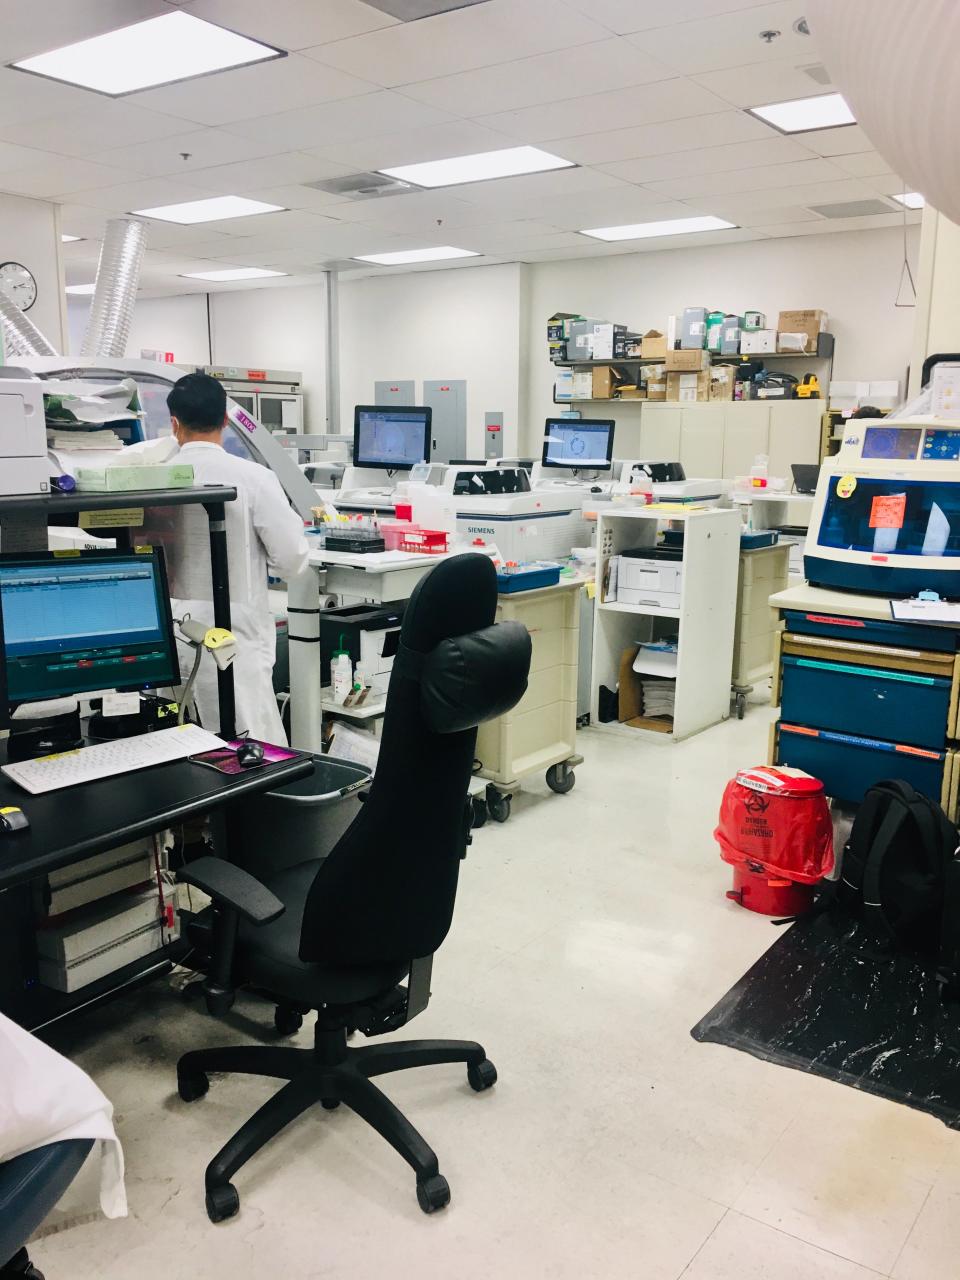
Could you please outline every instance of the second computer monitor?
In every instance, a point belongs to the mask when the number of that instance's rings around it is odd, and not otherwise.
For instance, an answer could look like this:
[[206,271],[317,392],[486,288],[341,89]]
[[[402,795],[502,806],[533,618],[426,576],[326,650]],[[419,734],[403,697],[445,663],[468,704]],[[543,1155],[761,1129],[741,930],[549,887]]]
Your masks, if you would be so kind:
[[415,465],[429,460],[431,448],[432,409],[428,407],[404,406],[354,406],[354,446],[353,463],[354,467],[387,470],[409,470]]
[[609,470],[611,466],[615,423],[613,420],[595,420],[560,418],[548,418],[546,422],[542,458],[542,466],[575,470]]
[[175,686],[181,681],[162,551],[141,552],[86,551],[65,556],[53,552],[0,555],[0,599],[7,704],[12,707],[24,702],[86,695],[103,690],[125,690]]

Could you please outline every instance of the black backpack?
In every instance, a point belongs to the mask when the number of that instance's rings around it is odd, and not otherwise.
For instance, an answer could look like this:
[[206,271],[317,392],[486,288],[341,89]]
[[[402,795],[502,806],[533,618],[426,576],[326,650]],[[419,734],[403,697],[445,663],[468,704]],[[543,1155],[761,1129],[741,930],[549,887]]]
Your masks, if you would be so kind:
[[960,980],[960,871],[958,830],[938,804],[902,780],[882,781],[868,790],[856,814],[845,851],[840,880],[825,895],[835,906],[862,923],[882,948],[936,958],[939,981],[954,990]]

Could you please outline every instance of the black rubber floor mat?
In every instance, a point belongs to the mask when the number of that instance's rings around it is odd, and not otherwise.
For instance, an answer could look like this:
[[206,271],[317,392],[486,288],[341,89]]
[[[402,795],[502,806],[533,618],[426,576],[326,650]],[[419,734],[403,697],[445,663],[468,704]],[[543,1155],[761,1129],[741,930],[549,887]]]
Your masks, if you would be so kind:
[[766,1061],[819,1075],[933,1114],[953,1128],[960,1128],[960,1004],[942,1004],[933,969],[905,956],[878,956],[857,925],[842,934],[829,916],[805,919],[787,930],[691,1032],[694,1040],[731,1046]]

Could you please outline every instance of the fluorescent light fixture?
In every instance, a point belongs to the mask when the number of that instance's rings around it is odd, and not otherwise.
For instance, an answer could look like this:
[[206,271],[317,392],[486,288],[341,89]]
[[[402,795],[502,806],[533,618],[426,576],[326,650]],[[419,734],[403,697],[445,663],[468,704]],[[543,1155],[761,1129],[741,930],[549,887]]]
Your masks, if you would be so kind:
[[388,266],[428,262],[479,256],[477,252],[449,246],[441,246],[431,248],[355,256],[354,260]]
[[75,235],[65,234],[61,234],[61,242],[65,243],[81,241],[84,238]]
[[606,241],[619,241],[732,229],[737,225],[713,216],[693,217],[581,230],[580,234]]
[[285,211],[283,207],[243,197],[228,195],[132,211],[133,215],[182,224],[192,224],[223,220],[279,211]]
[[92,295],[95,291],[95,282],[73,285],[66,285],[65,292],[72,295]]
[[903,205],[910,209],[920,209],[924,207],[925,203],[925,198],[920,192],[907,192],[906,193],[894,194],[892,198]]
[[748,108],[748,113],[752,114],[786,134],[846,126],[857,122],[841,93],[832,93]]
[[181,273],[182,278],[186,278],[209,281],[237,281],[284,276],[288,274],[284,272],[254,267],[244,267],[188,273]]
[[510,148],[378,170],[382,174],[428,188],[433,188],[575,167],[574,163],[532,146],[521,146]]
[[283,51],[178,10],[12,63],[15,69],[87,88],[113,97],[287,55]]

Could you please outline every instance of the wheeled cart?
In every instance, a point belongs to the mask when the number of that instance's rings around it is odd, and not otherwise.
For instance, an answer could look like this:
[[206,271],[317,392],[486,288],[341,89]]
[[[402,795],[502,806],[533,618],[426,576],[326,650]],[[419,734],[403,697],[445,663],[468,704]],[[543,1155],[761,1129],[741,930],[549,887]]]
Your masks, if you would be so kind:
[[778,543],[770,546],[740,550],[740,555],[731,688],[735,698],[738,718],[743,719],[747,696],[758,682],[768,678],[773,670],[776,633],[778,629],[777,616],[768,603],[770,596],[788,587],[790,548],[788,544]]
[[474,800],[474,824],[480,826],[487,816],[501,823],[509,818],[512,796],[519,790],[522,777],[545,770],[548,787],[563,795],[575,786],[574,767],[583,761],[576,751],[577,689],[581,582],[559,582],[556,586],[499,595],[496,621],[517,620],[525,626],[532,637],[532,658],[527,692],[513,710],[480,728],[477,742],[478,776],[487,780],[485,806],[478,796]]

